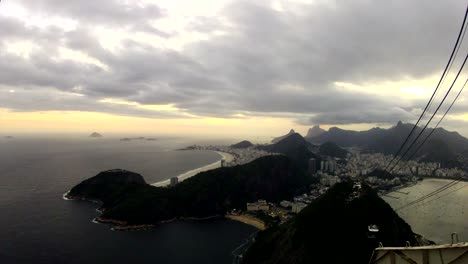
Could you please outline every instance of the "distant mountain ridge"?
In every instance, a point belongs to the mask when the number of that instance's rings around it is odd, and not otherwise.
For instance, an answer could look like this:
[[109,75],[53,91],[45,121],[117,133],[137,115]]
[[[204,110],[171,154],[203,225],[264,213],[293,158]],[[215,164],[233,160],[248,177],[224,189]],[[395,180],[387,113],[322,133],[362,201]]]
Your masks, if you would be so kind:
[[[410,132],[414,125],[407,123],[405,124],[400,121],[394,126],[388,129],[374,128],[364,131],[354,131],[341,129],[337,127],[333,127],[318,136],[305,138],[312,143],[322,144],[330,141],[335,143],[342,147],[359,147],[372,152],[378,152],[386,154],[394,154]],[[464,151],[468,148],[468,139],[455,132],[450,132],[442,128],[437,128],[421,150],[414,156],[428,161],[435,161],[440,162],[444,165],[449,166],[456,165],[451,163],[451,159]],[[424,132],[418,141],[420,142],[433,130],[428,128]],[[422,128],[418,127],[410,139],[410,143],[419,134]],[[443,148],[445,155],[436,155],[439,150]],[[410,152],[417,150],[414,146]],[[419,144],[415,144],[417,147]]]
[[319,136],[326,132],[327,131],[323,129],[318,125],[316,125],[308,130],[308,132],[306,136],[306,138],[311,138]]

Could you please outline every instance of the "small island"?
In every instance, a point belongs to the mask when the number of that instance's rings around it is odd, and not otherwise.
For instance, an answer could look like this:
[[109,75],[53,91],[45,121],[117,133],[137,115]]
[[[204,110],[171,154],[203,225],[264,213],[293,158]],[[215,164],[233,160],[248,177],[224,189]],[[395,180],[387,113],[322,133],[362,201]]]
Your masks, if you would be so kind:
[[125,141],[129,142],[127,141],[138,140],[154,141],[157,139],[153,138],[137,137],[124,137],[126,138],[121,138],[120,141]]
[[99,133],[95,132],[94,132],[90,134],[89,137],[96,138],[101,138],[104,136]]

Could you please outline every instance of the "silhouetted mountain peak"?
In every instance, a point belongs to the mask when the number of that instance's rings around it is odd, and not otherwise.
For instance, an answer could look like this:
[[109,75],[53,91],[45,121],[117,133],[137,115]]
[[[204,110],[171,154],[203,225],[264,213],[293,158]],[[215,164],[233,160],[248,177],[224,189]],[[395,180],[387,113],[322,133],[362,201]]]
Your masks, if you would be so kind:
[[238,143],[231,145],[232,148],[248,148],[253,146],[253,144],[249,141],[245,140],[243,141],[242,141]]
[[271,143],[272,141],[272,143],[276,143],[289,136],[296,133],[294,130],[295,129],[291,129],[288,134],[272,139]]
[[286,143],[290,144],[294,144],[307,145],[308,144],[306,140],[298,133],[293,133],[291,134],[290,134],[281,140],[277,143],[275,144],[286,144]]
[[308,130],[308,132],[306,136],[308,138],[316,137],[321,135],[322,134],[326,132],[326,131],[319,127],[321,126],[318,125],[316,125],[314,126]]
[[279,141],[273,144],[265,146],[260,146],[257,148],[267,151],[275,153],[281,153],[289,157],[293,161],[301,167],[305,167],[309,163],[307,163],[310,158],[315,156],[308,148],[312,145],[307,141],[298,133],[294,133],[289,135],[288,135],[283,138]]
[[398,123],[393,127],[389,129],[395,129],[399,131],[406,131],[407,129],[409,134],[409,131],[413,128],[414,124],[408,123],[403,123],[402,121],[398,121]]
[[338,127],[332,127],[327,131],[332,132],[334,132],[347,131],[347,130],[342,129]]
[[378,127],[374,127],[372,128],[368,131],[379,131],[384,130],[382,128]]

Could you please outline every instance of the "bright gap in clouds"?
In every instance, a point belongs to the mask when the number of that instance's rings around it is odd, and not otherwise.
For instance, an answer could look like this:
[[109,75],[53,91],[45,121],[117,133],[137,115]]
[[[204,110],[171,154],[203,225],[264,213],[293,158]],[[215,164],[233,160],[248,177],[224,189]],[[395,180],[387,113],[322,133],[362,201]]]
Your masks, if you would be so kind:
[[24,59],[28,59],[34,50],[40,48],[31,41],[23,40],[21,41],[14,41],[7,43],[4,44],[3,49],[8,53],[10,53],[20,57],[23,57]]

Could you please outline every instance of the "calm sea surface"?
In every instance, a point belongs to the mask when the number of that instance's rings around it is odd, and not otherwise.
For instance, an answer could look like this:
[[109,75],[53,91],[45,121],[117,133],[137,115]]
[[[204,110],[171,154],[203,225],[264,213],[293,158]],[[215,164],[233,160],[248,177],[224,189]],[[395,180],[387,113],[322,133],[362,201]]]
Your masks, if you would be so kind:
[[[398,211],[398,214],[410,224],[415,232],[425,236],[425,237],[438,243],[451,243],[450,237],[452,232],[458,233],[460,241],[468,242],[468,182],[460,182],[454,186],[422,202]],[[399,191],[409,194],[392,193],[389,195],[398,197],[398,199],[383,197],[394,209],[400,208],[401,206],[417,199],[443,186],[453,180],[433,179],[427,179],[415,185]]]
[[0,140],[0,263],[175,263],[231,263],[231,251],[243,242],[256,229],[240,223],[222,219],[196,222],[178,222],[167,224],[151,230],[125,232],[111,231],[108,226],[90,222],[97,214],[95,205],[86,202],[62,200],[62,195],[76,184],[104,170],[116,168],[126,169],[142,174],[148,183],[157,182],[182,173],[215,162],[221,158],[216,152],[173,151],[190,143],[172,139],[160,139],[156,141],[140,141],[122,142],[117,139],[85,139],[24,139]]

